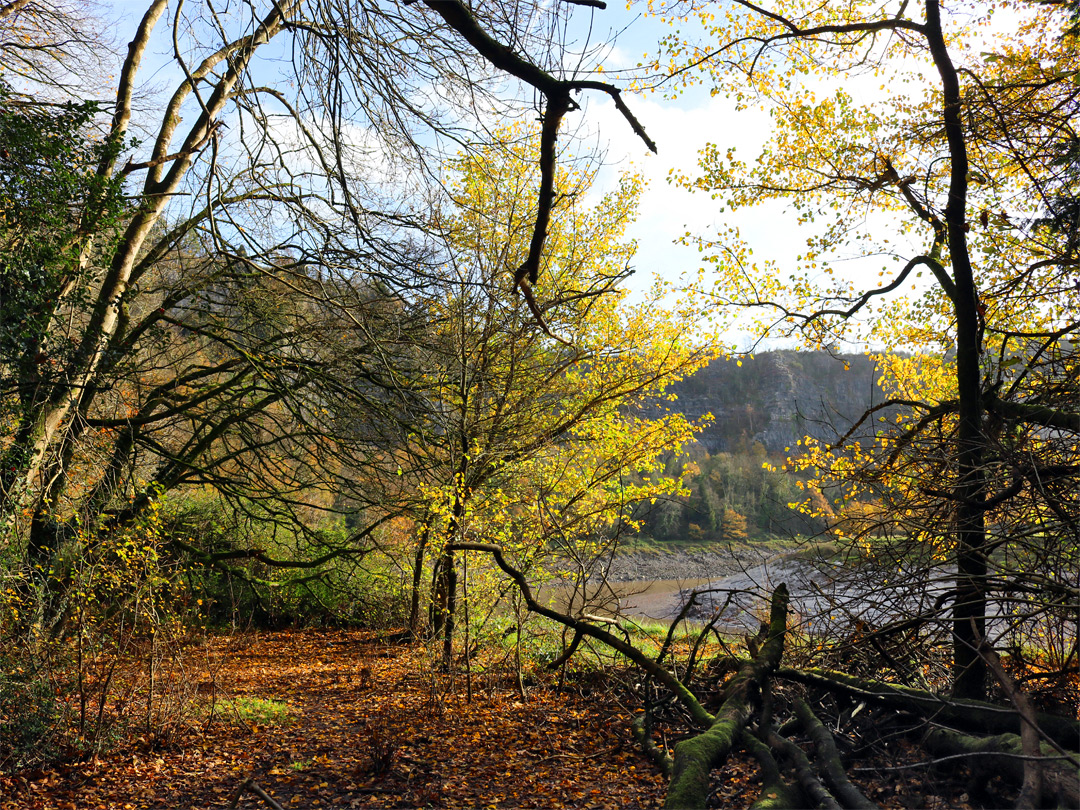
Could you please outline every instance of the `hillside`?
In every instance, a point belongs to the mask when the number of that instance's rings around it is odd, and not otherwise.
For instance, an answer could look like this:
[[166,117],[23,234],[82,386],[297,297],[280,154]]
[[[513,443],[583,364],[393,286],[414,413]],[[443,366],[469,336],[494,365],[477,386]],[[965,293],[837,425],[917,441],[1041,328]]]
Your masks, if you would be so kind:
[[783,451],[805,435],[828,439],[843,431],[869,407],[882,401],[884,395],[876,383],[877,377],[873,361],[865,355],[832,355],[827,352],[769,351],[743,358],[718,358],[694,375],[672,387],[678,399],[670,408],[694,418],[711,412],[715,418],[698,439],[709,453],[747,451],[758,442],[769,451]]

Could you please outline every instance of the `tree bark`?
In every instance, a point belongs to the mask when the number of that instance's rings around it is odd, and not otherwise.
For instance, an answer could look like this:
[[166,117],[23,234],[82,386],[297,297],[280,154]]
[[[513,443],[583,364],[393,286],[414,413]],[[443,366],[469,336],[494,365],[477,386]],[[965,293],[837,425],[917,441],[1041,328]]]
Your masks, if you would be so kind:
[[981,343],[978,315],[978,297],[966,237],[967,224],[968,156],[962,117],[963,106],[958,75],[945,42],[940,16],[939,0],[926,0],[926,39],[941,81],[944,125],[950,161],[950,178],[947,204],[944,215],[954,286],[953,306],[956,318],[956,372],[958,407],[956,510],[958,548],[956,556],[956,593],[953,605],[953,694],[960,699],[985,699],[987,668],[977,649],[985,632],[987,559],[983,500],[986,487],[984,477],[980,355]]
[[759,762],[762,785],[760,796],[750,806],[751,810],[798,810],[808,805],[798,788],[787,783],[783,779],[775,759],[772,755],[770,748],[744,728],[740,735],[740,743]]
[[799,698],[795,703],[795,712],[800,724],[814,744],[816,760],[829,786],[843,805],[850,810],[874,810],[879,806],[865,797],[848,779],[832,735],[815,715],[807,702]]

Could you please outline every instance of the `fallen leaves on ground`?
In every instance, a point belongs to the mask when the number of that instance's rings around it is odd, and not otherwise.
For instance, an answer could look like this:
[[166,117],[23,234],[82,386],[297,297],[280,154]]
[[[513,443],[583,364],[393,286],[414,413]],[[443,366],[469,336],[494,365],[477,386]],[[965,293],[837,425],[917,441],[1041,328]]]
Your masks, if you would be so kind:
[[[230,656],[217,678],[229,698],[256,697],[287,702],[293,719],[280,725],[218,721],[204,724],[165,750],[127,749],[90,762],[0,779],[0,809],[63,810],[229,807],[244,780],[250,778],[283,806],[301,808],[481,807],[486,808],[648,808],[662,805],[665,782],[654,766],[639,753],[628,731],[629,714],[608,691],[534,689],[522,696],[506,682],[474,673],[471,702],[464,673],[444,674],[431,669],[422,648],[381,644],[370,632],[302,632],[264,634]],[[245,792],[238,808],[266,807],[257,796]]]

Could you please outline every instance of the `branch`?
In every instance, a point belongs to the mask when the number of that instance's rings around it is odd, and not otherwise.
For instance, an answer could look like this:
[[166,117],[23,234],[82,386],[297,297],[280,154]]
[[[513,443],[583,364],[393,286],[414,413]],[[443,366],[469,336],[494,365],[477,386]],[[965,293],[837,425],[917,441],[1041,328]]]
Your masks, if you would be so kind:
[[907,30],[919,33],[926,32],[923,25],[907,20],[895,18],[859,23],[825,25],[808,28],[800,28],[794,22],[779,14],[770,11],[747,0],[736,0],[737,4],[771,20],[787,29],[787,33],[770,39],[803,38],[826,34],[863,33],[873,33],[883,31]]
[[821,309],[807,314],[793,311],[776,301],[769,300],[757,301],[756,304],[760,306],[772,307],[780,311],[784,318],[789,318],[801,321],[804,326],[828,316],[834,316],[847,319],[859,312],[871,299],[892,292],[904,282],[914,268],[921,265],[930,268],[948,294],[952,297],[953,282],[939,263],[933,257],[922,255],[908,261],[896,278],[886,286],[868,290],[855,299],[838,297],[832,300],[854,301],[848,309]]
[[129,160],[120,173],[126,175],[136,171],[153,168],[177,159],[190,157],[202,150],[215,134],[222,124],[221,120],[215,120],[207,130],[202,139],[185,149],[150,160],[136,163]]
[[283,810],[285,809],[254,781],[253,777],[248,777],[239,786],[230,805],[231,810],[237,808],[240,799],[245,791],[250,791],[256,795],[273,810]]
[[[837,693],[842,693],[884,705],[906,709],[926,718],[989,734],[1019,732],[1021,720],[1013,709],[982,701],[962,699],[949,699],[909,687],[851,676],[845,673],[821,669],[797,670],[784,668],[777,670],[776,676]],[[1049,739],[1072,750],[1080,750],[1080,724],[1076,720],[1054,715],[1038,714],[1038,723]]]
[[[491,36],[481,26],[471,10],[458,0],[424,0],[426,6],[437,13],[449,27],[460,34],[479,54],[496,68],[532,86],[544,96],[546,104],[543,112],[539,162],[541,175],[536,214],[527,258],[514,272],[514,284],[519,289],[535,319],[547,335],[554,337],[544,320],[542,312],[533,295],[531,286],[537,283],[543,250],[555,201],[554,181],[557,158],[556,149],[560,125],[565,114],[578,106],[570,99],[573,90],[593,89],[608,93],[633,129],[655,153],[656,147],[622,100],[618,89],[603,82],[591,81],[566,81],[557,78]],[[604,6],[594,0],[568,0],[586,5]]]
[[607,93],[613,100],[618,110],[628,122],[635,133],[655,155],[658,151],[655,143],[647,134],[643,127],[622,99],[621,90],[610,84],[593,80],[574,82],[573,86],[577,89],[592,89]]
[[498,545],[473,542],[451,543],[446,547],[448,551],[477,551],[490,553],[499,567],[515,582],[529,610],[552,620],[583,634],[597,639],[625,656],[666,687],[691,713],[695,721],[703,726],[712,723],[714,719],[701,705],[693,694],[671,673],[629,644],[604,630],[589,623],[554,610],[536,601],[523,573],[511,566],[505,558],[502,548]]
[[795,703],[795,711],[802,729],[811,739],[814,744],[815,758],[830,787],[847,808],[855,810],[873,810],[879,806],[868,800],[848,779],[843,767],[832,733],[821,723],[805,700],[798,698]]
[[779,665],[783,651],[789,595],[786,586],[781,583],[773,593],[767,639],[754,659],[743,664],[726,688],[726,697],[713,723],[705,732],[681,742],[676,746],[673,772],[665,802],[665,808],[704,808],[708,794],[709,772],[725,759],[749,720],[757,691],[762,683]]
[[1047,406],[1012,402],[1001,399],[992,394],[984,399],[986,407],[1001,416],[1046,427],[1066,430],[1075,433],[1080,433],[1080,413],[1061,410]]

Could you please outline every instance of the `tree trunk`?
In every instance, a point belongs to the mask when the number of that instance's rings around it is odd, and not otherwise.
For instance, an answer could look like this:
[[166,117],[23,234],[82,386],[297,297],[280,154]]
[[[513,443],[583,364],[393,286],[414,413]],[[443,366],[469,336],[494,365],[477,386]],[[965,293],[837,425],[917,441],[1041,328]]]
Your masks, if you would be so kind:
[[420,595],[425,554],[430,534],[430,525],[425,521],[419,538],[414,560],[408,629],[413,638],[418,637],[420,630]]
[[953,607],[953,636],[954,696],[967,699],[985,699],[987,668],[977,649],[984,634],[987,609],[986,576],[986,539],[982,501],[986,490],[982,464],[983,446],[980,355],[981,339],[978,316],[978,295],[966,239],[966,219],[968,159],[962,116],[962,102],[958,75],[949,54],[942,30],[938,0],[926,0],[926,38],[942,84],[943,119],[950,160],[950,184],[944,218],[954,285],[952,302],[956,318],[956,373],[959,421],[958,427],[956,503],[957,563],[956,594]]

